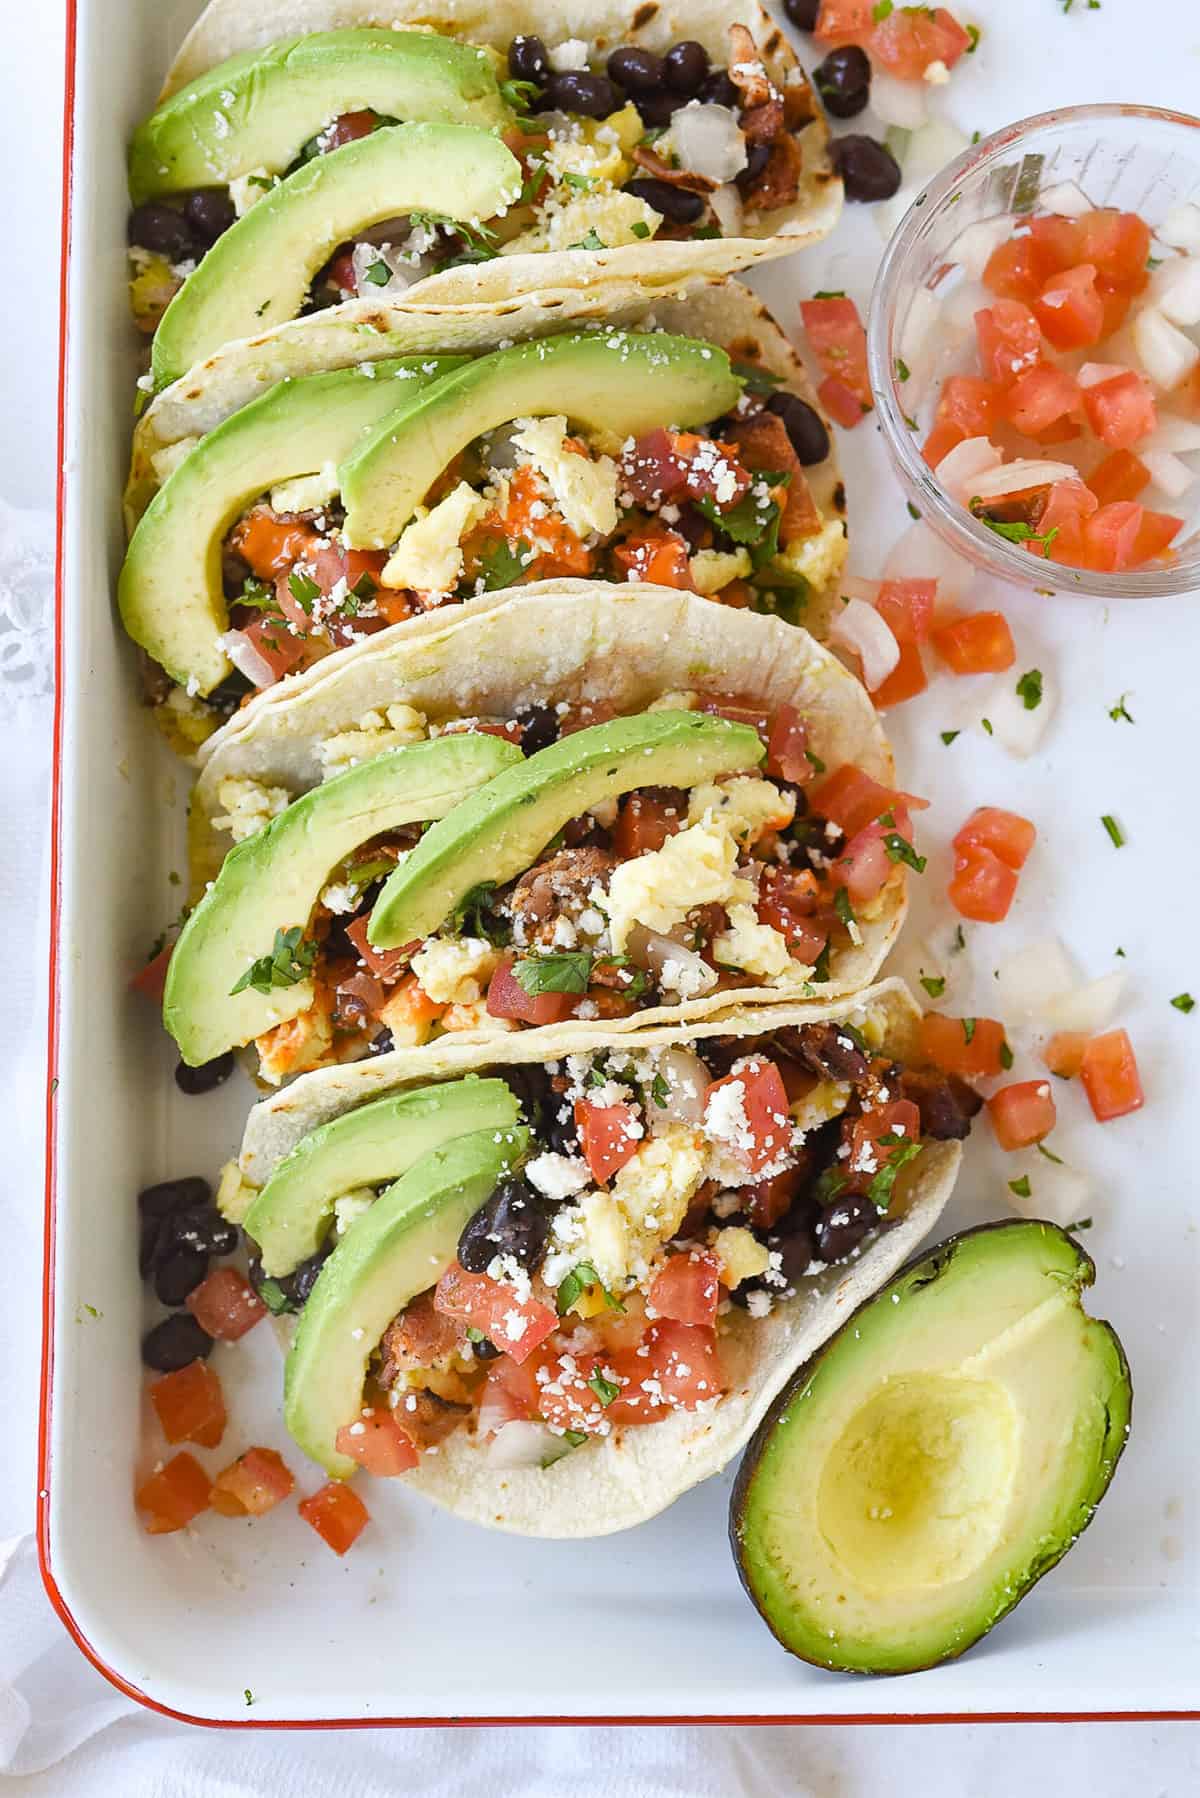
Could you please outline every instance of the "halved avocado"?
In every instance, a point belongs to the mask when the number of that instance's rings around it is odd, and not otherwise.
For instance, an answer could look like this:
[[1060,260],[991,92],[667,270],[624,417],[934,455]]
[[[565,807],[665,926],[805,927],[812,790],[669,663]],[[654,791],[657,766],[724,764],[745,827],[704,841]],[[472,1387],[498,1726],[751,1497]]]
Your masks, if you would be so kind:
[[200,1065],[308,1009],[314,994],[310,979],[261,991],[250,985],[235,993],[233,988],[254,962],[271,953],[276,931],[306,925],[323,886],[346,855],[382,832],[443,817],[468,794],[520,759],[519,748],[483,733],[457,733],[383,752],[304,794],[265,827],[230,851],[217,877],[190,916],[169,959],[162,1019],[188,1065]]
[[731,1500],[731,1540],[743,1584],[767,1624],[790,1652],[818,1666],[844,1671],[899,1674],[956,1657],[986,1634],[1067,1551],[1091,1519],[1108,1486],[1128,1435],[1132,1388],[1125,1354],[1112,1326],[1083,1312],[1080,1293],[1094,1281],[1095,1266],[1076,1241],[1050,1223],[1017,1221],[978,1228],[949,1239],[897,1276],[854,1314],[776,1400],[745,1454]]
[[520,1122],[520,1109],[514,1094],[502,1079],[470,1077],[386,1096],[336,1118],[312,1131],[282,1160],[250,1206],[242,1222],[247,1235],[258,1245],[264,1274],[283,1278],[320,1249],[335,1200],[355,1188],[396,1180],[426,1153],[460,1136],[484,1130],[507,1131]]
[[366,109],[403,122],[442,122],[486,128],[503,127],[512,116],[499,91],[494,64],[484,51],[430,32],[342,29],[289,39],[235,56],[211,69],[170,96],[132,135],[128,167],[130,196],[135,205],[157,196],[228,183],[237,177],[261,170],[276,174],[289,166],[305,143],[337,116]]
[[425,1155],[356,1221],[325,1262],[301,1318],[285,1369],[285,1422],[300,1448],[336,1478],[350,1478],[358,1464],[335,1448],[338,1430],[358,1418],[368,1363],[392,1318],[415,1297],[435,1284],[456,1256],[458,1240],[465,1225],[527,1148],[530,1132],[520,1129],[475,1132]]
[[394,947],[433,933],[472,888],[486,882],[502,884],[530,867],[553,837],[572,819],[608,799],[645,786],[686,787],[755,766],[764,756],[764,746],[754,729],[703,713],[664,710],[620,718],[573,733],[497,776],[430,829],[386,882],[372,911],[368,939],[378,947]]
[[167,307],[152,343],[152,375],[159,390],[223,344],[294,318],[300,311],[313,278],[341,243],[386,220],[419,212],[473,224],[496,215],[519,196],[522,178],[520,164],[499,138],[480,130],[449,124],[405,124],[386,127],[314,159],[278,184],[219,238]]
[[125,629],[179,684],[206,695],[229,673],[230,663],[216,641],[229,625],[222,580],[222,542],[228,530],[251,502],[273,485],[338,464],[365,432],[411,394],[461,365],[464,357],[425,357],[384,361],[283,380],[209,432],[173,471],[146,509],[132,537],[118,583],[118,604]]
[[698,340],[665,334],[607,329],[536,340],[480,357],[377,426],[343,464],[340,473],[348,542],[357,547],[383,548],[395,541],[436,479],[476,437],[516,418],[562,414],[580,426],[624,437],[666,426],[682,428],[712,421],[736,405],[743,387],[724,351]]

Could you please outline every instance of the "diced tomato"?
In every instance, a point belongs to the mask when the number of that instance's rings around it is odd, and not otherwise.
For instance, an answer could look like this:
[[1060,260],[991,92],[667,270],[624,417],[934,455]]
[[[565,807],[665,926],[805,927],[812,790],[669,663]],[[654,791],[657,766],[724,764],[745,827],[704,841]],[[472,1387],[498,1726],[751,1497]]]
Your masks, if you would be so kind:
[[161,1004],[164,994],[167,971],[174,945],[168,944],[149,960],[129,981],[130,988],[142,994],[157,1004]]
[[1149,225],[1136,214],[1119,212],[1114,209],[1097,209],[1085,214],[1075,222],[1076,226],[1079,260],[1092,263],[1111,281],[1124,284],[1134,283],[1144,276],[1151,243],[1151,235]]
[[751,697],[735,694],[715,693],[702,696],[698,709],[704,713],[722,717],[732,722],[745,724],[756,731],[765,746],[768,740],[770,731],[770,716]]
[[639,1348],[621,1350],[610,1359],[624,1385],[621,1394],[607,1408],[608,1419],[613,1423],[636,1424],[651,1422],[669,1407],[691,1409],[720,1395],[724,1385],[714,1330],[663,1318],[652,1325]]
[[[717,1117],[725,1110],[725,1099],[719,1100],[714,1110],[714,1097],[719,1093],[734,1097],[740,1088],[740,1109],[738,1139],[732,1146],[734,1153],[756,1177],[790,1148],[791,1139],[787,1093],[778,1067],[773,1061],[760,1057],[749,1057],[743,1066],[708,1087],[705,1096],[705,1114]],[[741,1117],[745,1119],[745,1141],[741,1127]]]
[[843,764],[809,795],[809,814],[833,821],[849,837],[855,836],[866,826],[897,805],[910,809],[927,809],[929,801],[908,793],[883,786],[854,764]]
[[947,887],[947,893],[951,903],[961,916],[979,922],[1000,922],[1007,916],[1017,889],[1018,879],[1017,874],[989,849],[981,848],[956,856],[954,873]]
[[1038,254],[1034,238],[1029,234],[1008,239],[998,246],[989,259],[983,274],[984,284],[999,297],[1017,300],[1030,306],[1041,290],[1046,272],[1042,258]]
[[950,452],[966,439],[966,434],[959,425],[951,421],[936,421],[922,449],[922,457],[930,467],[935,469]]
[[1041,333],[1037,319],[1031,309],[1020,301],[999,299],[990,307],[976,312],[974,319],[981,363],[986,377],[1006,387],[1039,361],[1041,354]]
[[999,408],[1005,390],[992,382],[977,376],[961,375],[949,377],[942,386],[935,415],[937,422],[957,425],[965,437],[989,436],[999,416]]
[[1036,842],[1037,831],[1033,823],[1021,816],[1000,808],[984,806],[976,809],[954,837],[953,844],[956,850],[969,855],[980,848],[988,849],[1011,869],[1019,872]]
[[874,27],[873,0],[820,0],[813,35],[818,42],[825,44],[842,44],[866,41]]
[[876,25],[869,40],[870,56],[898,80],[921,81],[927,69],[939,61],[949,70],[970,47],[971,37],[947,9],[916,6],[894,6]]
[[483,1274],[468,1272],[455,1260],[442,1276],[436,1289],[434,1302],[437,1309],[478,1329],[516,1362],[523,1362],[556,1326],[557,1316],[553,1309],[533,1298],[520,1299],[512,1286]]
[[479,1435],[485,1438],[509,1422],[527,1420],[539,1414],[540,1390],[536,1381],[536,1373],[542,1359],[540,1354],[519,1365],[506,1355],[501,1355],[488,1363],[488,1371],[480,1401],[476,1425]]
[[1080,1077],[1093,1113],[1098,1121],[1108,1121],[1141,1108],[1144,1103],[1144,1094],[1134,1051],[1126,1030],[1118,1029],[1091,1038],[1085,1046],[1080,1066]]
[[696,591],[690,568],[690,556],[687,542],[677,534],[669,531],[655,535],[632,536],[614,546],[612,553],[614,560],[625,573],[625,579],[687,591]]
[[186,1307],[205,1331],[215,1339],[229,1341],[238,1340],[267,1315],[267,1308],[255,1290],[241,1273],[230,1267],[222,1267],[213,1270],[186,1298]]
[[1030,219],[1028,241],[1043,280],[1049,275],[1066,269],[1084,260],[1077,220],[1058,214],[1042,214]]
[[579,1098],[574,1105],[574,1117],[584,1157],[594,1180],[600,1185],[607,1185],[637,1151],[644,1136],[644,1128],[640,1123],[637,1107],[626,1103],[601,1105]]
[[698,1250],[672,1255],[652,1283],[649,1292],[649,1305],[661,1316],[686,1324],[714,1327],[720,1295],[719,1264],[713,1255]]
[[1049,1084],[1044,1080],[1033,1080],[1004,1086],[986,1101],[993,1129],[1000,1147],[1009,1152],[1028,1147],[1040,1142],[1051,1132],[1057,1120],[1056,1108]]
[[819,888],[815,876],[807,869],[793,869],[766,864],[761,869],[756,911],[759,921],[777,930],[784,937],[793,956],[804,963],[815,963],[828,939],[831,926],[829,920],[815,915],[819,900]]
[[1081,408],[1081,391],[1074,377],[1054,363],[1039,363],[1022,374],[1005,396],[1005,416],[1017,429],[1031,435],[1043,434],[1061,421],[1074,419]]
[[210,1502],[213,1509],[225,1516],[259,1516],[270,1510],[293,1491],[294,1479],[278,1452],[270,1448],[252,1447],[218,1475],[212,1486]]
[[274,680],[292,671],[307,659],[310,649],[306,639],[292,631],[279,618],[254,619],[242,628],[242,633],[267,665]]
[[952,616],[931,631],[931,641],[936,652],[955,675],[1002,672],[1014,664],[1016,657],[1015,646],[1007,620],[1001,612],[986,611]]
[[374,946],[369,939],[370,915],[364,913],[345,926],[345,933],[370,971],[386,983],[397,980],[411,959],[414,945],[410,944],[391,949],[381,949]]
[[865,1191],[880,1170],[891,1163],[903,1150],[906,1143],[919,1142],[922,1134],[919,1107],[911,1100],[897,1100],[865,1111],[850,1123],[844,1135],[850,1154],[839,1164],[848,1176],[848,1189]]
[[299,1514],[337,1555],[343,1556],[354,1543],[368,1522],[370,1515],[365,1505],[348,1484],[330,1481],[316,1493],[298,1503]]
[[246,562],[255,576],[262,581],[272,581],[290,571],[297,561],[315,549],[320,540],[319,534],[310,523],[278,519],[269,509],[259,506],[247,513],[234,527],[229,536],[230,547]]
[[591,1434],[606,1434],[610,1426],[601,1383],[619,1384],[609,1376],[616,1373],[615,1357],[597,1351],[546,1349],[539,1354],[539,1366],[546,1376],[539,1390],[538,1409],[545,1422],[560,1430],[573,1430]]
[[1105,505],[1119,501],[1134,501],[1151,480],[1149,471],[1141,460],[1128,449],[1121,449],[1113,452],[1100,463],[1088,477],[1087,485],[1099,503]]
[[999,1075],[1003,1070],[1002,1054],[1006,1047],[1004,1027],[998,1021],[986,1018],[957,1018],[930,1011],[921,1019],[920,1046],[922,1058],[944,1072],[956,1074],[968,1079]]
[[687,794],[681,791],[663,798],[651,791],[631,793],[622,801],[614,834],[614,849],[618,859],[624,861],[660,849],[668,838],[683,828],[687,821]]
[[907,637],[899,641],[899,658],[893,670],[872,692],[871,697],[878,710],[883,710],[908,700],[925,690],[928,680],[919,645],[915,639]]
[[815,771],[807,747],[808,732],[806,722],[797,709],[787,702],[779,707],[772,717],[767,747],[766,773],[796,785],[804,785],[812,779]]
[[1045,336],[1053,346],[1061,350],[1073,350],[1091,347],[1100,341],[1104,324],[1104,304],[1096,285],[1096,267],[1089,262],[1049,276],[1032,308]]
[[151,1534],[172,1533],[183,1528],[208,1507],[211,1483],[209,1476],[192,1455],[182,1452],[173,1457],[157,1472],[148,1477],[135,1491],[135,1505],[144,1515],[144,1528]]
[[1066,1079],[1072,1078],[1079,1074],[1089,1037],[1087,1032],[1062,1031],[1054,1034],[1045,1045],[1042,1058],[1049,1071],[1058,1077]]
[[1135,296],[1131,289],[1111,282],[1101,276],[1096,283],[1103,308],[1102,338],[1106,338],[1116,333],[1124,324]]
[[1174,516],[1145,509],[1143,513],[1133,547],[1130,566],[1137,566],[1162,555],[1182,527],[1183,520]]
[[1084,405],[1091,428],[1102,441],[1114,449],[1130,449],[1156,428],[1157,414],[1153,393],[1145,378],[1132,369],[1083,389]]
[[[855,301],[843,297],[802,301],[801,315],[814,354],[828,377],[844,386],[859,403],[859,417],[874,406],[867,365],[866,336]],[[847,417],[838,421],[849,424],[858,421]],[[849,412],[846,403],[842,401],[842,410]],[[830,405],[831,412],[837,418],[837,411]],[[824,383],[820,395],[825,398]]]
[[919,641],[928,636],[933,620],[937,588],[936,579],[892,579],[882,581],[875,603],[876,608],[888,624],[898,641]]
[[1048,536],[1054,534],[1047,550],[1042,545],[1024,544],[1025,548],[1059,563],[1077,565],[1083,554],[1083,529],[1085,521],[1097,508],[1096,498],[1080,480],[1070,479],[1057,482],[1052,485],[1038,525],[1038,531]]
[[[880,821],[868,825],[849,840],[839,857],[830,865],[828,876],[832,886],[844,887],[852,902],[857,905],[865,904],[877,896],[894,876],[897,866],[888,854],[887,840],[892,831]],[[896,813],[896,833],[904,837],[907,830],[899,828],[900,813]]]
[[874,406],[863,402],[855,390],[838,376],[829,375],[824,377],[818,385],[818,397],[826,413],[843,429],[854,429]]
[[321,142],[324,153],[371,134],[379,122],[378,116],[372,110],[360,110],[339,115],[323,133]]
[[1120,571],[1131,566],[1136,556],[1136,548],[1145,510],[1138,502],[1120,501],[1101,507],[1084,521],[1082,561],[1084,567],[1099,571]]
[[408,1471],[419,1463],[420,1456],[411,1438],[400,1425],[390,1407],[365,1406],[360,1417],[350,1424],[339,1428],[336,1439],[337,1451],[353,1459],[375,1477],[394,1477]]
[[[768,1232],[788,1213],[795,1198],[808,1185],[810,1174],[800,1163],[776,1175],[740,1188],[745,1216],[750,1228]],[[796,1063],[788,1063],[788,1069],[797,1071],[806,1093],[813,1089],[816,1080],[799,1070]],[[792,1078],[784,1077],[789,1099],[793,1103],[801,1094],[794,1087]]]
[[492,1017],[512,1018],[535,1027],[558,1022],[571,1016],[580,996],[561,992],[552,992],[533,995],[527,994],[513,973],[513,960],[506,958],[497,967],[490,980],[487,996],[487,1011]]
[[150,1385],[149,1394],[164,1434],[169,1442],[193,1442],[208,1448],[216,1447],[221,1439],[228,1418],[219,1377],[204,1361],[197,1359],[183,1368],[163,1376]]

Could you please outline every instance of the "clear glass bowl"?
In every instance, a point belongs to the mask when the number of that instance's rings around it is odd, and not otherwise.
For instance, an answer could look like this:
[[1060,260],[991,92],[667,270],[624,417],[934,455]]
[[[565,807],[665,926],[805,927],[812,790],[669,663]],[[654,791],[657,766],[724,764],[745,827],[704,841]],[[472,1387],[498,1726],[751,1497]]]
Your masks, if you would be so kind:
[[914,305],[929,308],[928,294],[936,296],[940,311],[952,316],[957,292],[960,316],[969,306],[975,281],[956,260],[964,228],[1018,213],[1060,210],[1050,189],[1080,190],[1092,206],[1136,211],[1155,229],[1181,201],[1200,202],[1200,118],[1133,104],[1102,104],[1045,113],[1011,125],[960,155],[920,193],[889,244],[875,286],[868,324],[869,373],[885,441],[913,505],[950,546],[990,574],[1041,590],[1074,590],[1108,598],[1157,596],[1200,590],[1200,478],[1179,501],[1161,506],[1185,520],[1171,562],[1130,573],[1097,573],[1052,563],[997,536],[940,489],[919,448],[925,432],[911,428],[913,398],[906,398],[897,365]]

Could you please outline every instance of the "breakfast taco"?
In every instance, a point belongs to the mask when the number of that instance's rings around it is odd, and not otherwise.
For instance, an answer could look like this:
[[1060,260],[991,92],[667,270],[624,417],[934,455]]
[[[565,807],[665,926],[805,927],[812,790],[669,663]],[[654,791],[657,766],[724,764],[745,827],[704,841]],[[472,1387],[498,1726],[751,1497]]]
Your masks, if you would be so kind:
[[494,1527],[553,1538],[611,1533],[649,1518],[737,1453],[788,1376],[902,1263],[934,1224],[949,1195],[979,1097],[964,1083],[920,1067],[919,1014],[902,982],[889,981],[833,1008],[745,1007],[718,1022],[662,1027],[621,1038],[596,1027],[584,1043],[516,1036],[485,1045],[452,1038],[361,1069],[311,1075],[255,1109],[219,1201],[246,1233],[254,1285],[272,1310],[288,1320],[285,1419],[298,1445],[333,1477],[393,1473],[460,1516]]
[[695,274],[723,275],[823,237],[837,220],[842,185],[830,168],[825,118],[783,34],[752,0],[688,9],[686,25],[661,6],[524,1],[501,12],[478,4],[431,10],[410,0],[288,0],[249,8],[216,0],[189,35],[156,111],[135,130],[129,152],[134,318],[153,341],[150,387],[161,390],[226,341],[362,296],[379,302],[419,294],[423,305],[493,304],[544,289],[665,287]]
[[476,324],[471,356],[437,351],[440,315],[379,311],[380,332],[313,318],[219,354],[191,381],[162,395],[138,426],[127,501],[134,530],[117,591],[124,625],[147,653],[147,689],[176,745],[190,750],[244,700],[391,626],[484,591],[571,577],[646,582],[698,592],[725,604],[774,611],[821,633],[846,553],[845,500],[831,436],[803,367],[783,333],[748,289],[733,281],[705,284],[689,297],[626,308],[629,322],[513,342],[507,313]]
[[163,1018],[192,1068],[254,1043],[257,1075],[268,1082],[451,1035],[554,1029],[561,1040],[587,1039],[602,1019],[616,1032],[771,1001],[824,1002],[864,987],[878,970],[904,918],[906,869],[925,866],[912,844],[912,797],[893,788],[891,755],[867,694],[832,655],[798,628],[657,588],[582,584],[466,603],[439,632],[436,613],[382,644],[365,643],[258,703],[210,740],[190,812],[193,910],[169,958]]

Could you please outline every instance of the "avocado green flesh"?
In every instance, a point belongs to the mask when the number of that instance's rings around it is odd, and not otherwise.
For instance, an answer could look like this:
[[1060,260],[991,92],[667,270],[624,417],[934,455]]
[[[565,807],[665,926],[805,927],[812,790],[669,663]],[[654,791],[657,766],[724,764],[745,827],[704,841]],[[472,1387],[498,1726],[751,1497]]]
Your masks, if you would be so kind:
[[367,1366],[391,1320],[416,1296],[434,1286],[455,1258],[462,1229],[527,1147],[529,1131],[520,1127],[506,1132],[478,1131],[428,1153],[380,1197],[341,1240],[323,1266],[303,1313],[285,1368],[285,1422],[300,1448],[336,1478],[349,1478],[357,1464],[335,1448],[338,1430],[358,1418]]
[[478,129],[446,124],[392,125],[315,158],[279,183],[218,239],[169,304],[155,334],[152,353],[153,384],[159,390],[224,343],[246,338],[297,316],[314,277],[338,246],[381,222],[421,211],[464,222],[487,220],[513,201],[521,189],[521,167],[500,139]]
[[431,828],[386,882],[372,911],[368,940],[378,947],[394,947],[432,934],[472,888],[488,881],[501,885],[529,868],[564,824],[604,801],[644,786],[690,787],[724,774],[752,768],[763,758],[764,748],[754,729],[702,713],[663,711],[622,718],[571,734],[496,777]]
[[744,1585],[770,1627],[789,1650],[814,1664],[846,1671],[905,1673],[957,1655],[984,1635],[1074,1543],[1106,1490],[1127,1436],[1132,1390],[1121,1344],[1111,1326],[1083,1312],[1080,1292],[1095,1276],[1089,1257],[1056,1225],[1023,1221],[975,1230],[942,1244],[863,1306],[779,1400],[748,1451],[734,1494],[730,1529]]
[[276,930],[305,926],[331,872],[354,850],[382,832],[443,817],[469,793],[521,758],[517,747],[485,734],[460,733],[384,752],[302,795],[258,833],[232,848],[215,880],[189,918],[169,960],[162,1017],[186,1064],[200,1065],[306,1010],[314,997],[310,979],[261,992],[250,986],[235,994],[232,989],[251,964],[271,951]]
[[377,1186],[400,1178],[425,1154],[458,1137],[481,1130],[506,1131],[519,1124],[519,1107],[511,1090],[502,1080],[469,1078],[387,1096],[341,1116],[311,1132],[284,1158],[249,1208],[242,1223],[247,1236],[258,1245],[264,1274],[283,1278],[320,1249],[336,1199],[359,1186]]
[[502,127],[512,116],[500,95],[493,66],[484,52],[432,33],[349,28],[286,40],[230,58],[176,92],[134,131],[129,154],[129,187],[133,205],[161,195],[224,184],[260,169],[276,175],[289,166],[304,144],[340,115],[366,110],[407,122],[439,122],[487,128]]
[[698,340],[664,334],[608,330],[537,340],[479,358],[379,425],[356,449],[340,470],[348,542],[356,546],[382,548],[394,542],[436,479],[475,438],[517,418],[562,414],[581,427],[627,437],[665,426],[685,427],[707,423],[735,406],[742,390],[725,352]]
[[211,692],[231,670],[217,640],[229,626],[222,580],[222,546],[228,530],[252,502],[274,485],[337,464],[372,425],[410,394],[462,364],[464,358],[447,356],[391,360],[375,364],[371,376],[361,366],[284,380],[210,431],[174,470],[148,506],[131,539],[118,584],[118,604],[126,631],[180,684],[201,695]]

